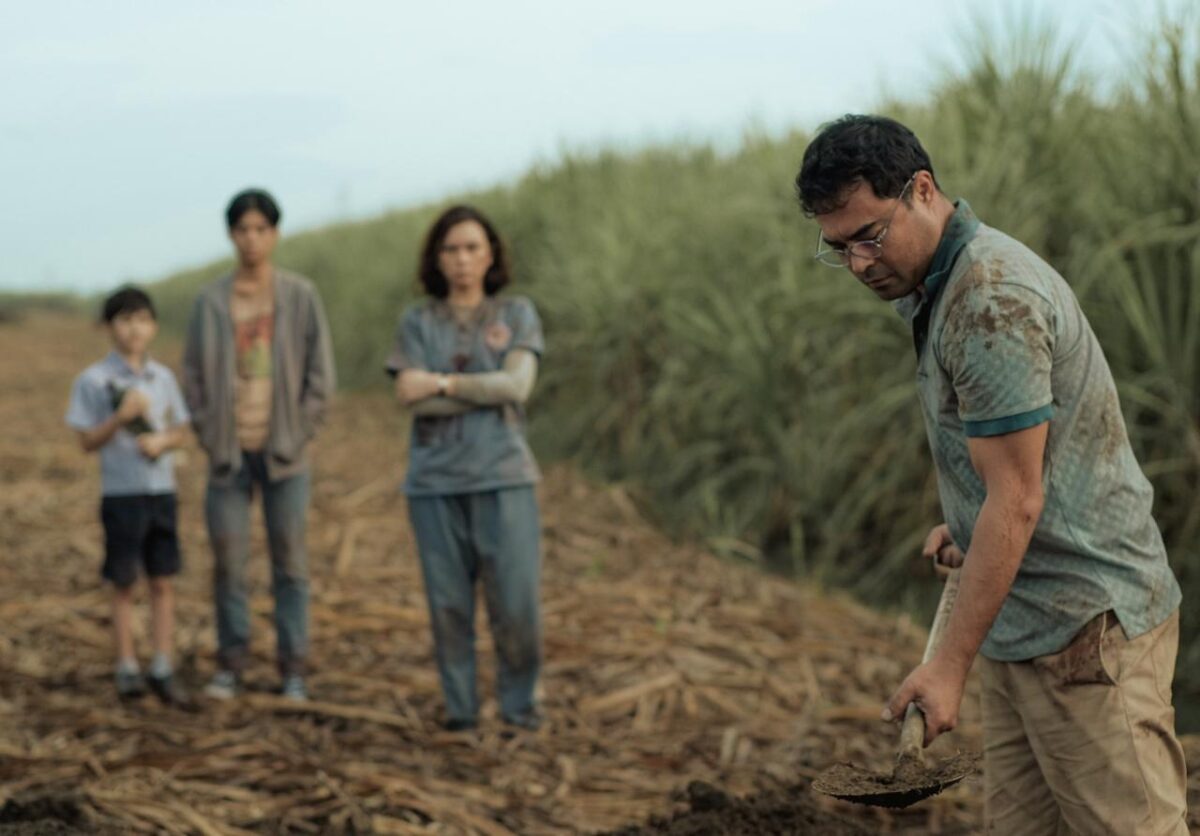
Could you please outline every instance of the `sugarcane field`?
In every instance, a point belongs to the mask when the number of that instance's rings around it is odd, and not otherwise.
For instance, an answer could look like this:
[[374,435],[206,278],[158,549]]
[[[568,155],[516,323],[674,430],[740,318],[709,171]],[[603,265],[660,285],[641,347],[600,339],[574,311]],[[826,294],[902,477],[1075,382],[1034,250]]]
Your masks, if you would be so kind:
[[1200,0],[1098,3],[1087,0],[638,2],[396,4],[378,0],[7,5],[0,11],[0,159],[5,159],[0,257],[0,836],[294,836],[891,836],[1200,836],[1200,208]]

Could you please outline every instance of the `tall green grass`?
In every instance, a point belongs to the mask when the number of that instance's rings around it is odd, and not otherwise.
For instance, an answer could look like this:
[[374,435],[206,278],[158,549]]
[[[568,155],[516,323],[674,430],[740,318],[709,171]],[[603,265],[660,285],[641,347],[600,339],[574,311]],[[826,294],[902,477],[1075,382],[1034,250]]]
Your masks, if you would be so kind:
[[[543,455],[574,458],[601,476],[632,485],[657,519],[680,535],[704,540],[718,550],[851,590],[872,602],[928,609],[933,587],[913,557],[927,528],[939,521],[936,488],[915,395],[912,340],[899,318],[844,273],[813,264],[816,226],[801,218],[790,187],[808,136],[798,132],[779,138],[750,133],[732,154],[701,145],[570,154],[534,169],[513,185],[455,198],[473,201],[494,216],[515,249],[519,291],[533,295],[543,314],[549,343],[530,433]],[[928,147],[945,191],[967,197],[983,220],[1020,238],[1051,261],[1077,289],[1118,378],[1133,443],[1157,491],[1156,511],[1187,595],[1200,591],[1200,69],[1195,10],[1165,22],[1140,48],[1139,61],[1115,93],[1099,94],[1052,31],[1035,26],[970,41],[963,69],[949,73],[925,101],[887,103],[883,109],[913,126]],[[400,307],[415,296],[412,277],[421,236],[436,207],[425,207],[287,238],[278,260],[317,279],[329,309],[342,376],[352,386],[381,382],[380,369]],[[157,290],[167,321],[179,324],[197,284],[220,271],[217,264],[170,279]],[[1200,688],[1200,622],[1185,607],[1183,680]]]

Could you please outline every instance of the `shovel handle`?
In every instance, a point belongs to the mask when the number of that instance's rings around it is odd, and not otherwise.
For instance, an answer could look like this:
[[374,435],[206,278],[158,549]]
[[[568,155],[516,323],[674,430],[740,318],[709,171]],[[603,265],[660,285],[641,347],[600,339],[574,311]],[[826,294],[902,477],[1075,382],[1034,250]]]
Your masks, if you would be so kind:
[[[960,569],[953,569],[946,578],[922,659],[923,664],[929,662],[940,645],[944,631],[958,595]],[[925,731],[924,716],[914,701],[907,707],[902,727],[898,754],[900,759],[915,757],[919,760],[923,746]]]

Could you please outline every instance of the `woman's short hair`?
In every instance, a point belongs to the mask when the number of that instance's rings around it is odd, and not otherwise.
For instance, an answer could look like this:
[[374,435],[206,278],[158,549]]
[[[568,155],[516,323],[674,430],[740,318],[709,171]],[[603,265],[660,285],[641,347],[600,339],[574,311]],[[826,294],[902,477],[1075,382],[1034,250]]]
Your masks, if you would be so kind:
[[449,292],[449,285],[438,265],[438,258],[441,247],[450,230],[461,222],[474,221],[484,229],[492,252],[492,264],[484,279],[484,290],[487,295],[493,295],[509,283],[510,279],[509,265],[506,247],[490,220],[477,209],[468,205],[456,205],[446,210],[435,220],[426,237],[419,261],[418,278],[425,291],[434,298],[445,299]]

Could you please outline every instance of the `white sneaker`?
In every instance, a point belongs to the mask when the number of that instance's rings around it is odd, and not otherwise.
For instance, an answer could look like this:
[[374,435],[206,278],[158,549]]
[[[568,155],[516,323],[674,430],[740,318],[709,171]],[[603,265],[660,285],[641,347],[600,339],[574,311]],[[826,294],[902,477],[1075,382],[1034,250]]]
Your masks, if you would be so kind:
[[236,673],[228,670],[219,670],[204,688],[204,694],[209,698],[217,700],[229,700],[234,698],[240,693],[240,682]]

